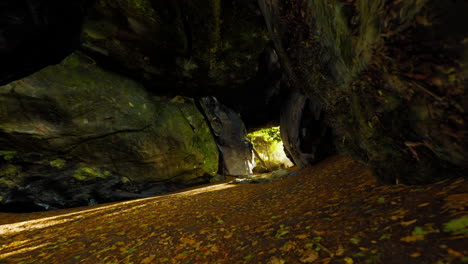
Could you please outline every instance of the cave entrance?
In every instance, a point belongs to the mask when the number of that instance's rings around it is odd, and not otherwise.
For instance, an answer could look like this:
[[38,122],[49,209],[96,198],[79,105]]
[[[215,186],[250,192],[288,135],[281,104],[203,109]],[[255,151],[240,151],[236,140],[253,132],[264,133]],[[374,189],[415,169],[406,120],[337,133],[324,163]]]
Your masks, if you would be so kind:
[[252,132],[247,135],[248,140],[252,143],[253,147],[253,151],[255,155],[255,161],[256,165],[253,170],[254,173],[262,173],[292,167],[293,163],[289,159],[286,154],[284,150],[283,144],[280,133],[280,126],[274,127],[266,128]]

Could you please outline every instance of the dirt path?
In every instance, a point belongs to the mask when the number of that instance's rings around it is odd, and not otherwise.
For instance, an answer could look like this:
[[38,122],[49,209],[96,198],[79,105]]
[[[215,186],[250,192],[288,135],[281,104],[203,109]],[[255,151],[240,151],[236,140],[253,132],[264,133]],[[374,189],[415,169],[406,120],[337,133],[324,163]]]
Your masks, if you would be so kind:
[[345,157],[334,157],[316,166],[301,171],[297,176],[274,182],[262,184],[218,184],[184,192],[140,200],[76,209],[30,214],[0,214],[0,263],[42,264],[91,263],[148,264],[153,263],[321,263],[462,263],[467,261],[468,216],[466,209],[468,201],[468,183],[462,179],[415,187],[401,186],[388,186],[378,187],[369,170]]

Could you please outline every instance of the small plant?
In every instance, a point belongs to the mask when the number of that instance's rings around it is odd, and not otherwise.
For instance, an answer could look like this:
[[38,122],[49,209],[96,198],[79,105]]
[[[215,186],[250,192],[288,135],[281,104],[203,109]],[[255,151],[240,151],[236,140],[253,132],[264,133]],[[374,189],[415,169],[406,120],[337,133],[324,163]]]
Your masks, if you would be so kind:
[[448,222],[444,224],[444,231],[447,232],[453,233],[455,235],[468,235],[468,215],[465,215],[458,218],[453,219]]

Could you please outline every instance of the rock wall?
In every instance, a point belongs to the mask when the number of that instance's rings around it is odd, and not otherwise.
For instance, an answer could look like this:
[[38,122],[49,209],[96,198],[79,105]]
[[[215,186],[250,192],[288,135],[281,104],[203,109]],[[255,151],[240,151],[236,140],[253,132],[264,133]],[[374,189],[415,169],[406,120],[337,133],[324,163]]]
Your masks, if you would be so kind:
[[231,109],[222,104],[214,97],[205,97],[200,99],[200,104],[209,122],[220,152],[222,169],[221,173],[225,175],[242,176],[251,175],[255,164],[251,145],[246,138],[246,129],[240,115],[235,112]]
[[239,0],[231,1],[211,0],[202,2],[194,0],[183,1],[151,0],[99,0],[90,11],[84,26],[84,49],[118,71],[132,76],[153,86],[153,92],[161,94],[181,94],[191,96],[210,95],[228,97],[234,95],[238,88],[255,76],[258,58],[268,42],[268,36],[263,19],[255,2],[248,0]]
[[101,201],[115,200],[121,198],[139,197],[144,193],[148,195],[166,190],[177,184],[187,185],[207,181],[218,172],[218,149],[208,126],[192,99],[177,96],[171,100],[151,96],[137,83],[128,79],[100,69],[91,58],[75,53],[58,65],[48,67],[33,75],[0,88],[0,178],[0,204],[5,205],[18,203],[62,207],[82,205],[94,200]]
[[327,113],[328,123],[334,130],[337,148],[372,167],[376,176],[386,183],[402,182],[412,184],[436,181],[440,179],[467,175],[468,157],[467,119],[468,103],[467,83],[468,69],[468,31],[465,26],[468,22],[468,3],[464,1],[411,0],[407,1],[362,0],[354,1],[293,0],[289,1],[259,0],[260,5],[282,66],[289,78],[292,87],[319,102]]
[[280,121],[280,126],[281,136],[285,150],[294,164],[302,168],[309,166],[321,160],[334,154],[335,150],[331,128],[325,123],[325,114],[320,104],[312,100],[297,92],[293,92],[286,101],[283,106]]

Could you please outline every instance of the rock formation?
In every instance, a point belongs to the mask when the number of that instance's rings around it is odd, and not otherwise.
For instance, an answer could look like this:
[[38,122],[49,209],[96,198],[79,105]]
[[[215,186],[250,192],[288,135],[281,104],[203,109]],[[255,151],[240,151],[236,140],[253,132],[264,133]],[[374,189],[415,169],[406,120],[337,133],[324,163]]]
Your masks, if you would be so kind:
[[290,1],[258,0],[282,66],[290,81],[290,85],[308,97],[318,101],[326,113],[328,124],[333,128],[336,146],[343,153],[351,154],[354,158],[370,165],[378,178],[387,183],[401,182],[416,184],[456,176],[467,175],[468,158],[467,118],[468,96],[467,92],[468,60],[468,31],[465,26],[468,22],[468,3],[464,1],[421,1],[417,0],[403,1],[364,0],[351,1],[294,0]]
[[242,176],[252,175],[252,170],[255,166],[251,144],[246,139],[246,129],[241,118],[237,113],[225,106],[219,103],[217,99],[213,97],[203,97],[200,101],[201,106],[209,122],[220,152],[222,168],[220,172],[225,175]]
[[115,200],[125,192],[139,194],[156,185],[167,184],[180,184],[187,185],[205,181],[218,172],[218,151],[208,126],[192,99],[177,96],[171,100],[151,96],[137,83],[128,79],[100,69],[90,57],[75,53],[58,65],[48,67],[24,79],[0,87],[0,149],[2,172],[0,186],[1,203],[8,205],[16,202],[17,197],[35,204],[45,204],[57,207],[85,204],[93,199],[98,201]]
[[468,175],[468,95],[467,91],[468,61],[468,2],[461,0],[442,1],[430,0],[291,0],[175,1],[157,0],[47,0],[25,1],[5,0],[0,3],[0,86],[0,128],[0,205],[13,207],[17,204],[39,207],[64,207],[150,195],[209,180],[219,172],[233,175],[250,173],[248,144],[243,141],[244,123],[247,131],[281,125],[286,149],[298,166],[306,166],[336,152],[348,155],[370,166],[383,183],[417,184]]

